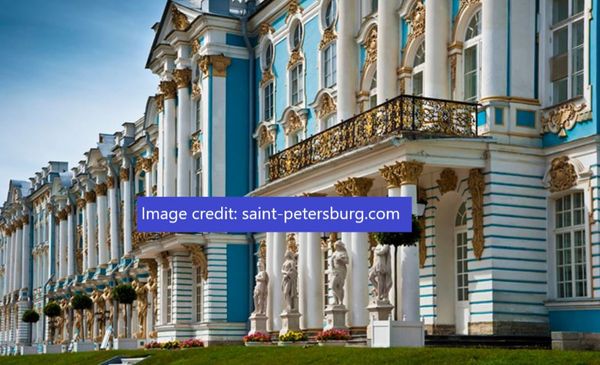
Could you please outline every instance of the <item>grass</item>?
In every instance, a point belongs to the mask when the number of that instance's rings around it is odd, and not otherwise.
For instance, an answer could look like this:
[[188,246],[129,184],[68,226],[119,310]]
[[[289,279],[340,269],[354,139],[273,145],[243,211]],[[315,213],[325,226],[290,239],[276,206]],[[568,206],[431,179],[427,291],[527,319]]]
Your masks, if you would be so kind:
[[282,348],[274,346],[270,347],[247,348],[242,346],[217,346],[199,349],[175,350],[151,350],[95,352],[48,355],[38,355],[0,358],[0,365],[28,365],[97,364],[112,357],[123,354],[130,356],[151,355],[141,365],[166,364],[182,365],[187,364],[276,364],[283,365],[306,364],[445,364],[459,364],[463,365],[478,364],[492,365],[503,364],[551,365],[558,364],[580,365],[587,364],[600,364],[600,352],[586,352],[539,350],[522,350],[455,348],[429,348],[413,349],[403,348],[387,349],[316,347],[303,348],[291,347]]

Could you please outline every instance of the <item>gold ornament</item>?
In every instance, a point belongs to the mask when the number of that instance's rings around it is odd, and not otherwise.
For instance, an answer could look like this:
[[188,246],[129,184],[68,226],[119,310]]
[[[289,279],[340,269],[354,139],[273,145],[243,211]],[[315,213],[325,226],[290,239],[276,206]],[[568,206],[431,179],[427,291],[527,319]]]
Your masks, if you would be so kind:
[[365,65],[364,63],[363,70],[364,70],[370,65],[375,63],[377,59],[377,41],[378,31],[377,26],[373,26],[369,31],[365,42],[366,54]]
[[546,112],[542,117],[542,127],[544,132],[551,132],[557,134],[561,137],[567,137],[567,130],[571,130],[575,125],[577,123],[580,112],[585,109],[586,105],[585,103],[578,105],[571,103],[567,103]]
[[163,96],[163,100],[174,99],[176,98],[177,94],[177,85],[175,81],[161,81],[159,85],[159,87]]
[[190,24],[188,19],[187,16],[178,10],[177,7],[173,6],[172,9],[172,21],[174,29],[178,31],[182,31],[186,30],[189,26]]
[[321,51],[326,47],[337,39],[337,36],[333,28],[327,28],[324,32],[321,40],[319,46],[319,50]]
[[425,33],[425,7],[422,2],[419,0],[415,5],[410,15],[409,22],[411,26],[411,31],[409,35],[407,40],[407,44],[411,43],[414,39],[421,35]]
[[173,77],[178,89],[181,88],[185,88],[189,87],[191,80],[191,73],[192,73],[190,68],[187,68],[183,69],[175,69],[173,72]]
[[265,22],[261,23],[258,30],[259,34],[261,37],[274,32],[275,30],[268,22]]
[[99,183],[101,184],[97,184],[95,188],[95,192],[97,196],[106,196],[107,192],[107,184],[105,183]]
[[262,76],[260,83],[260,87],[262,87],[272,80],[274,80],[274,76],[273,72],[269,69],[263,71]]
[[440,173],[440,178],[436,181],[439,187],[440,192],[442,195],[447,192],[455,190],[457,186],[458,178],[456,174],[453,169],[447,168]]
[[323,119],[328,116],[336,112],[337,107],[333,99],[328,93],[324,93],[321,97],[317,106],[317,114],[318,118]]
[[297,49],[292,52],[289,59],[287,67],[288,71],[290,69],[298,63],[299,63],[304,60],[304,58],[300,52],[301,51]]
[[290,134],[298,131],[304,129],[304,124],[300,118],[295,112],[290,112],[286,122],[285,123],[284,128],[284,132],[286,135],[290,135]]
[[550,180],[549,183],[551,192],[558,192],[570,189],[576,184],[578,176],[574,167],[569,161],[569,156],[562,156],[553,159],[551,163],[551,167],[549,173]]
[[120,170],[120,179],[123,181],[129,181],[129,168],[122,167]]
[[367,196],[367,195],[373,184],[374,179],[362,177],[358,178],[351,177],[343,181],[339,181],[335,183],[335,188],[338,195],[343,196],[355,196],[353,197]]
[[196,244],[184,244],[183,246],[187,249],[191,256],[193,265],[199,270],[200,270],[201,276],[204,280],[208,280],[208,263],[206,255],[204,251],[203,246]]
[[471,212],[472,216],[473,234],[472,243],[474,254],[477,259],[481,259],[484,249],[483,218],[483,193],[485,189],[485,183],[484,176],[479,169],[471,169],[469,174],[468,185],[471,196],[472,208]]
[[160,93],[159,93],[155,95],[155,102],[157,113],[160,113],[164,111],[164,94]]
[[298,13],[302,13],[303,9],[299,4],[298,0],[289,0],[287,8],[288,11],[286,17],[285,22],[287,23],[291,17]]
[[85,201],[88,203],[95,203],[96,201],[96,193],[93,191],[89,191],[85,192]]

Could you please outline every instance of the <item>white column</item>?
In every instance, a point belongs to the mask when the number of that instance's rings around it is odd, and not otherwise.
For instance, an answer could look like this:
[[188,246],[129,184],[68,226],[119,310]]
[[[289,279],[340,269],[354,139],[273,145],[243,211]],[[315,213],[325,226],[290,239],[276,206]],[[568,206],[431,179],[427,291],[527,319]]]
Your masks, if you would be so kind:
[[164,174],[163,178],[164,188],[164,196],[176,196],[176,187],[175,183],[176,175],[176,166],[177,164],[175,152],[176,148],[176,140],[175,131],[176,105],[175,101],[176,95],[176,85],[174,81],[163,81],[160,85],[161,89],[164,94],[164,149],[163,153],[164,157]]
[[4,293],[7,294],[11,292],[12,284],[11,282],[12,278],[11,265],[11,261],[10,261],[13,256],[12,251],[12,245],[14,234],[14,227],[11,227],[11,234],[7,237],[6,246],[6,252],[4,260],[5,272],[5,280],[4,278],[5,283],[4,288],[5,288]]
[[507,4],[507,0],[495,0],[493,1],[483,1],[481,13],[482,17],[481,22],[482,31],[481,54],[481,78],[480,85],[482,98],[496,96],[506,96],[507,66]]
[[67,276],[72,277],[75,273],[76,269],[75,256],[75,219],[76,219],[74,214],[75,208],[70,204],[67,208],[68,215],[67,216]]
[[283,297],[281,289],[282,277],[281,271],[283,263],[286,246],[286,235],[282,232],[277,232],[272,234],[273,236],[273,276],[270,281],[270,290],[269,292],[273,299],[272,302],[273,324],[272,331],[279,331],[281,328],[281,319],[280,315],[283,310]]
[[98,230],[98,264],[106,266],[109,261],[109,257],[107,237],[107,216],[108,212],[107,195],[107,187],[106,183],[101,183],[96,186],[97,202]]
[[164,191],[164,163],[165,159],[164,152],[164,130],[165,132],[164,123],[165,119],[164,114],[164,94],[157,94],[155,98],[156,106],[158,113],[158,132],[156,148],[158,148],[157,176],[157,196],[164,196],[163,189]]
[[86,272],[88,269],[88,260],[87,256],[88,238],[87,221],[88,219],[86,206],[87,204],[85,199],[79,199],[78,202],[78,206],[82,214],[82,251],[83,249],[82,258],[82,272]]
[[123,207],[123,228],[124,250],[123,255],[127,257],[129,256],[132,250],[132,197],[131,176],[129,167],[122,167],[121,170],[122,191]]
[[346,0],[337,2],[339,10],[338,24],[337,29],[338,33],[336,45],[337,87],[338,92],[337,99],[337,116],[338,120],[345,120],[355,115],[356,111],[356,97],[358,73],[358,53],[357,44],[355,39],[357,22],[357,14],[356,1],[350,1]]
[[[400,265],[402,284],[400,296],[402,303],[402,311],[399,319],[406,321],[420,321],[419,276],[419,257],[418,246],[400,246]],[[413,201],[413,205],[412,209],[413,215],[417,213],[416,203],[417,201],[417,186],[412,184],[406,184],[401,186],[401,195],[411,197]]]
[[22,267],[21,265],[22,288],[29,288],[30,277],[31,259],[30,229],[29,220],[29,216],[25,216],[23,220],[22,246]]
[[21,221],[17,227],[15,243],[15,252],[14,257],[15,255],[14,266],[9,270],[13,270],[15,273],[14,278],[15,276],[15,280],[14,290],[20,290],[22,287],[22,279],[20,269],[21,264],[22,260],[22,246],[23,238],[22,223]]
[[399,44],[399,18],[397,14],[398,1],[394,0],[380,1],[378,6],[377,45],[377,103],[381,104],[397,95],[397,77],[394,77],[398,66]]
[[110,211],[110,230],[111,244],[110,255],[111,263],[118,263],[120,259],[120,243],[119,224],[118,217],[120,207],[117,201],[117,192],[115,186],[115,178],[110,176],[107,184],[108,188],[108,194],[109,198],[108,202]]
[[146,157],[146,163],[144,164],[145,180],[145,196],[149,197],[153,196],[153,191],[152,193],[153,185],[152,160],[152,157],[148,157],[147,159]]
[[305,316],[305,326],[309,329],[319,329],[323,327],[323,317],[324,305],[323,301],[324,293],[323,283],[324,279],[323,270],[323,256],[321,248],[321,241],[319,233],[310,232],[306,234],[306,259],[307,269],[305,273],[306,279],[306,284],[305,294],[306,300],[304,318]]
[[268,275],[269,279],[268,297],[267,304],[267,314],[268,318],[267,325],[267,331],[273,331],[273,320],[278,314],[276,315],[273,310],[273,292],[274,288],[272,285],[275,275],[275,270],[273,262],[274,260],[274,254],[273,250],[274,244],[274,233],[270,232],[266,232],[266,271]]
[[177,101],[178,99],[177,113],[177,196],[190,196],[190,182],[191,156],[189,143],[190,139],[191,103],[190,87],[191,75],[191,69],[187,68],[176,69],[173,74],[175,80],[177,85]]
[[86,197],[86,209],[87,231],[87,252],[88,258],[87,262],[88,270],[94,269],[97,265],[97,254],[96,249],[97,239],[96,233],[97,223],[97,214],[96,195],[94,191],[89,191],[85,193]]
[[301,315],[300,320],[300,329],[307,329],[306,318],[306,304],[308,300],[306,289],[307,285],[307,248],[307,234],[304,232],[295,233],[298,245],[298,309]]
[[448,98],[449,83],[448,70],[447,53],[449,25],[449,2],[446,0],[428,0],[425,5],[425,55],[424,78],[424,96],[436,98]]
[[58,268],[57,279],[61,279],[67,277],[67,256],[66,258],[67,250],[67,218],[68,214],[64,206],[58,214],[59,220],[59,245],[57,253],[58,255]]

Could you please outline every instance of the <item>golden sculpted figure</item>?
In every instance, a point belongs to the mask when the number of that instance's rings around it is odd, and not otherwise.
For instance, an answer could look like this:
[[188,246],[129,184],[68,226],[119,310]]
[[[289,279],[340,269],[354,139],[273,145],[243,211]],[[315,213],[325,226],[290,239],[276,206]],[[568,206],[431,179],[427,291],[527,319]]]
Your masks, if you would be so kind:
[[107,320],[109,325],[113,324],[114,314],[114,310],[112,292],[111,288],[107,287],[106,287],[103,292],[102,297],[108,309],[108,316]]
[[93,291],[91,298],[94,304],[96,310],[97,318],[97,333],[94,339],[97,342],[101,342],[105,331],[105,320],[106,320],[105,316],[106,310],[105,301],[101,292],[97,289]]
[[147,283],[146,282],[147,291],[151,293],[152,297],[152,304],[153,316],[152,320],[153,326],[152,330],[149,335],[150,338],[157,338],[157,333],[155,329],[157,322],[158,315],[157,298],[157,281],[155,275],[151,275]]
[[136,334],[136,338],[141,339],[145,339],[147,331],[147,318],[148,302],[147,297],[148,289],[146,285],[142,283],[137,280],[133,281],[133,287],[135,290],[137,297],[137,315],[139,330]]

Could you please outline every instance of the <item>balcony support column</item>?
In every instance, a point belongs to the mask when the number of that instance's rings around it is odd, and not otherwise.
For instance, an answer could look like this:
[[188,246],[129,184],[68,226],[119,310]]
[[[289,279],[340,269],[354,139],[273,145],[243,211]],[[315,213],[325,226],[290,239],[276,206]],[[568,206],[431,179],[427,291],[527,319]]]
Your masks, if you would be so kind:
[[96,249],[97,242],[97,238],[96,231],[97,227],[96,216],[97,212],[96,195],[95,191],[89,191],[85,193],[86,204],[87,236],[87,269],[92,270],[96,267],[97,263],[97,247]]
[[282,323],[280,315],[283,310],[283,295],[281,290],[282,276],[281,270],[283,264],[286,247],[286,236],[284,232],[274,232],[276,233],[271,233],[273,245],[272,252],[273,256],[271,261],[272,265],[272,276],[269,282],[269,295],[271,298],[271,312],[272,324],[271,331],[280,331]]
[[182,69],[176,69],[173,74],[177,87],[178,108],[177,113],[177,196],[190,196],[190,182],[191,160],[190,143],[191,97],[190,83],[191,81],[191,68],[184,68]]
[[123,211],[122,217],[123,219],[123,238],[124,250],[123,255],[128,258],[132,250],[132,211],[133,207],[132,202],[132,188],[130,167],[126,164],[121,167],[120,174],[122,185]]
[[163,164],[163,196],[171,197],[176,196],[176,168],[177,164],[176,151],[176,138],[175,134],[176,122],[176,106],[175,99],[177,95],[177,90],[175,81],[161,81],[160,86],[161,90],[164,95],[164,126],[163,137],[164,147],[162,147],[164,159]]
[[357,10],[356,1],[337,1],[339,15],[337,32],[338,31],[336,46],[337,88],[338,92],[337,99],[337,119],[342,121],[350,118],[356,114],[356,102],[357,78],[353,75],[358,75],[358,53],[357,44],[355,39],[358,8]]
[[67,205],[67,211],[68,215],[67,216],[67,276],[72,277],[75,273],[76,268],[75,257],[75,236],[74,238],[75,230],[75,218],[74,214],[75,208],[71,205]]
[[[349,327],[354,329],[365,330],[369,322],[367,308],[369,296],[368,289],[368,272],[369,268],[368,257],[369,244],[368,239],[368,233],[364,232],[354,232],[349,234],[344,232],[342,235],[342,240],[346,245],[349,257],[349,268],[346,280],[345,306],[349,310],[347,319]],[[353,178],[351,177],[343,181],[339,181],[335,184],[335,188],[338,195],[356,197],[367,196],[373,184],[373,179],[369,178]]]
[[120,244],[119,221],[118,219],[119,215],[119,211],[120,207],[117,203],[117,191],[115,185],[115,177],[109,176],[107,181],[108,193],[108,203],[110,211],[110,217],[109,215],[110,225],[110,237],[111,241],[110,250],[110,260],[112,264],[118,264],[120,257]]
[[481,98],[499,96],[506,96],[507,87],[507,78],[506,74],[507,66],[507,8],[507,0],[496,0],[492,1],[482,1],[481,20],[481,78],[480,85],[481,89],[480,94]]
[[428,0],[425,5],[425,52],[424,81],[424,96],[433,98],[448,99],[449,95],[448,62],[447,50],[449,26],[449,2],[445,0]]
[[396,72],[398,65],[399,43],[399,18],[397,14],[397,1],[391,0],[379,2],[378,8],[377,61],[377,103],[381,104],[397,95],[397,81]]
[[96,186],[97,202],[98,226],[98,264],[103,267],[107,266],[109,259],[107,236],[107,213],[108,208],[107,199],[107,183],[101,183]]

